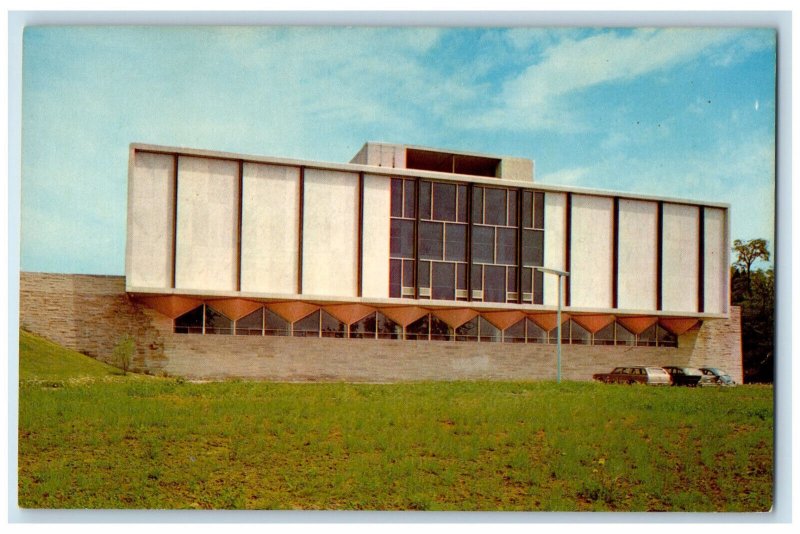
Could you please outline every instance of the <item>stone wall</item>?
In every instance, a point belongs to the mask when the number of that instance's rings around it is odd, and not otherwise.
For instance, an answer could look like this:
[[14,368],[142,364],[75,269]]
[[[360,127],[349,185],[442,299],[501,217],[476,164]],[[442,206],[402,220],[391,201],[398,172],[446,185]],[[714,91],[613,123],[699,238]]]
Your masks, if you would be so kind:
[[[126,333],[136,337],[137,352],[132,365],[133,370],[198,379],[247,378],[286,381],[357,381],[380,382],[415,380],[466,380],[487,379],[510,380],[551,380],[556,378],[556,345],[385,340],[173,334],[172,320],[126,296],[124,277],[30,273],[22,273],[20,283],[20,324],[22,328],[103,361],[110,361],[113,348]],[[740,310],[733,307],[730,320],[709,321],[679,337],[679,348],[564,345],[562,353],[562,377],[566,380],[589,380],[594,372],[605,372],[618,365],[712,365],[726,369],[737,382],[742,382]]]

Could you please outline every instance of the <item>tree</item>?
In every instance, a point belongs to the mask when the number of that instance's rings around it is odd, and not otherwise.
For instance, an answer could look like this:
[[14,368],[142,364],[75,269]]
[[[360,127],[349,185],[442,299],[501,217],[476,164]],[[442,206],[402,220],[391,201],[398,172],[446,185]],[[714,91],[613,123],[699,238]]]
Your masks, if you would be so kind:
[[113,350],[113,356],[114,360],[123,371],[123,375],[126,375],[132,361],[132,358],[135,351],[135,342],[132,336],[127,334],[120,339],[120,340]]
[[733,266],[738,270],[744,271],[745,275],[746,290],[749,296],[752,289],[752,266],[754,262],[760,259],[768,261],[770,257],[767,241],[763,239],[753,239],[745,241],[736,238],[732,249],[736,254],[737,258]]

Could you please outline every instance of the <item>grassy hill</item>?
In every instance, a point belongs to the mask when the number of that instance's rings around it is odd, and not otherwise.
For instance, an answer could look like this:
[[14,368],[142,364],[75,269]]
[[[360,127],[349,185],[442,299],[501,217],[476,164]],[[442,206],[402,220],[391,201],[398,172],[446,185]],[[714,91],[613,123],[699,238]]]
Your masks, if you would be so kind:
[[121,370],[80,353],[63,347],[26,331],[20,329],[19,376],[21,381],[63,381],[81,379],[103,379],[123,375]]

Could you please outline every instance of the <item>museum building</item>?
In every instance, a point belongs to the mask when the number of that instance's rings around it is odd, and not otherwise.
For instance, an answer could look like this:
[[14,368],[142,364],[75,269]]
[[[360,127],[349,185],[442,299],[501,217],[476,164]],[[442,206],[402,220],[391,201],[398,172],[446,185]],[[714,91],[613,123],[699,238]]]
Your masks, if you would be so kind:
[[[724,204],[535,183],[532,160],[382,143],[366,143],[349,163],[325,163],[142,144],[130,145],[125,280],[82,280],[89,285],[101,283],[130,317],[120,321],[114,336],[137,324],[139,366],[147,370],[201,378],[240,376],[285,380],[546,379],[553,378],[560,280],[551,270],[569,272],[563,279],[561,328],[566,379],[585,379],[616,364],[720,366],[741,382],[741,342],[738,309],[729,307],[729,207]],[[83,350],[103,352],[100,344]]]

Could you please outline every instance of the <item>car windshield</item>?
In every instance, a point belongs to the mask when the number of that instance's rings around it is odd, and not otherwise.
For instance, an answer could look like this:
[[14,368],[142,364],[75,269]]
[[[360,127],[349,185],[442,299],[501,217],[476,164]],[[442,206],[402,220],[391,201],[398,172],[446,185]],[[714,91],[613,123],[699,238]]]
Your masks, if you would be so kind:
[[652,375],[666,375],[668,374],[664,369],[660,368],[648,368],[648,373]]

